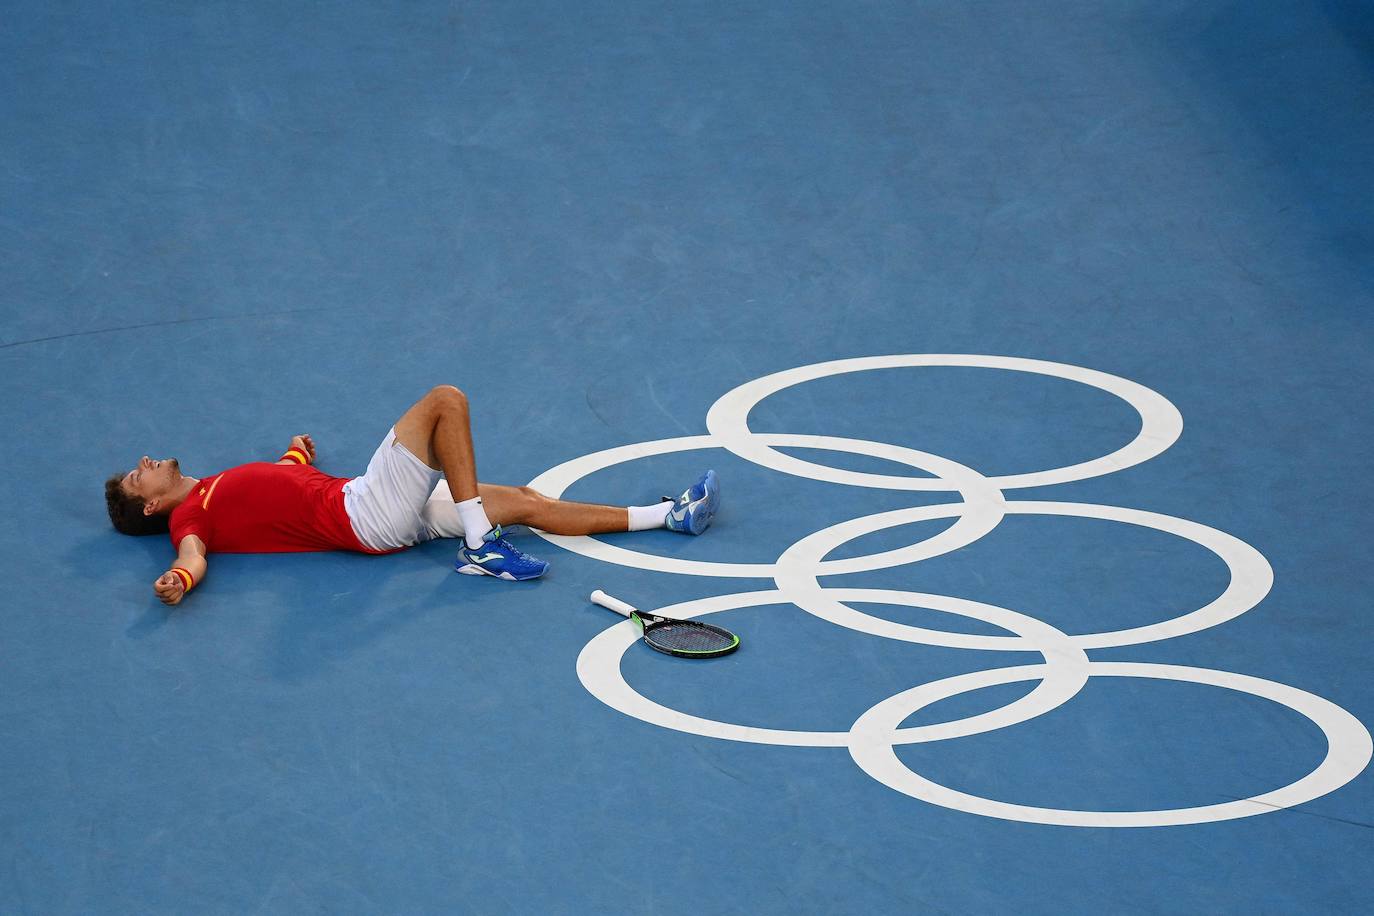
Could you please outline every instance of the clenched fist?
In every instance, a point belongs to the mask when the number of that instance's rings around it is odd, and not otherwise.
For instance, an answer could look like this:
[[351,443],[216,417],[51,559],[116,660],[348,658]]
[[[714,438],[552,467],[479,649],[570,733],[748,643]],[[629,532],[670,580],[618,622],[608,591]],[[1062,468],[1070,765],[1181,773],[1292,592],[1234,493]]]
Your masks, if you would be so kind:
[[307,434],[294,436],[291,442],[291,448],[297,448],[308,457],[308,463],[312,465],[316,462],[316,451],[312,438]]
[[185,585],[181,577],[169,570],[159,577],[154,584],[154,590],[160,600],[167,605],[177,605],[185,595]]

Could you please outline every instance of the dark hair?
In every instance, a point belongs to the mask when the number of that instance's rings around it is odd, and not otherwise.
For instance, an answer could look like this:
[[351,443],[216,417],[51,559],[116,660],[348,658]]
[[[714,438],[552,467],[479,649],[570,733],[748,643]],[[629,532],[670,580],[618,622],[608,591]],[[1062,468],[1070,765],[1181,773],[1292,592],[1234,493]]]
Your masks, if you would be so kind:
[[110,520],[117,531],[129,535],[143,535],[167,533],[169,529],[168,513],[144,515],[145,501],[140,497],[127,494],[121,486],[124,474],[116,473],[105,482],[105,493]]

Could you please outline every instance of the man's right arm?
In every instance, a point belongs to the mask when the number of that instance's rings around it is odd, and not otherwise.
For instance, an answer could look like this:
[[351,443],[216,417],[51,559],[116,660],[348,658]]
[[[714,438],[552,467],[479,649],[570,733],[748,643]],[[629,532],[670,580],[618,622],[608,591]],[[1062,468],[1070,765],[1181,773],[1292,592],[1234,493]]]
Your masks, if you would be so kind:
[[207,549],[203,541],[197,535],[187,534],[181,540],[178,546],[178,558],[171,568],[155,581],[154,590],[160,600],[169,605],[177,605],[189,589],[203,580],[208,567],[206,556]]

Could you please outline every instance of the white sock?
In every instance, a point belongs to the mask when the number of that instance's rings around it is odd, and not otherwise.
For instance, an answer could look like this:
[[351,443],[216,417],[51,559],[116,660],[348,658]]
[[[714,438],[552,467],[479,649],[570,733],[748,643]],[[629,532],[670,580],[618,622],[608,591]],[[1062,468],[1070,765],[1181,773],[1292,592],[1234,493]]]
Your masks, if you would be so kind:
[[463,525],[465,541],[469,549],[476,549],[482,546],[484,535],[490,531],[493,527],[486,514],[480,496],[455,503]]
[[667,514],[674,504],[669,501],[664,501],[651,506],[629,507],[629,531],[649,530],[666,526]]

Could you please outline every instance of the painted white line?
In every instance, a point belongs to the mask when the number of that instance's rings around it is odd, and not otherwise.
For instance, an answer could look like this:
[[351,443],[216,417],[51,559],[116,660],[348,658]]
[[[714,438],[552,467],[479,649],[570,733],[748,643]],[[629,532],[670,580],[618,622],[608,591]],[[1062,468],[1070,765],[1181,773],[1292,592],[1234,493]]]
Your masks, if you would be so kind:
[[864,473],[826,467],[775,451],[774,446],[748,429],[748,414],[760,401],[784,389],[810,381],[848,373],[880,369],[918,367],[971,367],[1007,370],[1056,377],[1098,388],[1124,400],[1141,415],[1141,430],[1131,442],[1106,456],[1065,467],[991,478],[992,484],[1002,490],[1049,485],[1106,475],[1143,462],[1166,451],[1181,435],[1184,420],[1176,407],[1163,396],[1146,387],[1118,376],[1067,364],[1026,358],[963,354],[908,354],[836,360],[789,369],[742,384],[717,400],[707,413],[707,428],[722,446],[754,463],[785,473],[836,483],[877,488],[920,491],[938,491],[952,488],[940,480]]
[[1329,750],[1319,765],[1306,776],[1286,786],[1251,798],[1204,806],[1146,811],[1092,811],[1033,807],[992,800],[942,786],[913,772],[898,758],[893,748],[896,725],[928,704],[978,688],[1042,677],[1041,666],[997,669],[926,685],[894,696],[867,710],[851,729],[850,754],[858,765],[873,778],[904,794],[940,806],[969,813],[1028,823],[1083,827],[1155,827],[1205,823],[1259,815],[1305,803],[1344,786],[1367,766],[1374,748],[1369,732],[1361,722],[1337,705],[1306,691],[1254,677],[1202,668],[1140,663],[1092,662],[1088,668],[1091,677],[1125,677],[1180,681],[1231,689],[1273,701],[1306,716],[1323,731]]

